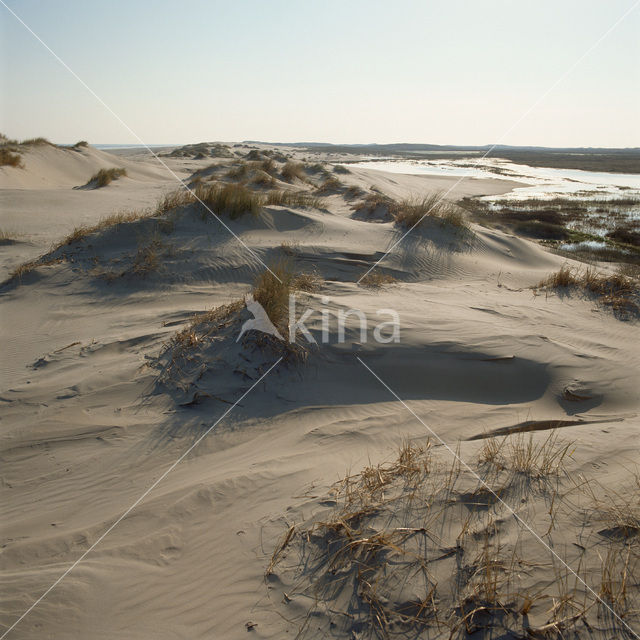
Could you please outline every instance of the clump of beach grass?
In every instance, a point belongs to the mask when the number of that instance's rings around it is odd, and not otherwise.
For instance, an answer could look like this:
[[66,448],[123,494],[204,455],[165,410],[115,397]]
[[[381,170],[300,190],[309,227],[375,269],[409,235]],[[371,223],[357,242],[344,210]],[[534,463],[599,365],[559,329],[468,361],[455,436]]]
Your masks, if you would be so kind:
[[238,181],[243,179],[247,177],[249,171],[249,167],[246,162],[241,162],[231,168],[225,173],[225,177],[229,179]]
[[174,375],[177,371],[179,376],[183,375],[184,365],[192,363],[196,349],[204,347],[208,339],[215,335],[226,321],[241,310],[243,306],[243,301],[239,300],[201,313],[194,314],[186,325],[166,342],[163,348],[163,355],[168,358],[166,368],[161,377],[165,382],[174,379]]
[[254,283],[252,291],[253,298],[262,306],[274,325],[282,335],[288,334],[289,306],[290,295],[298,291],[312,292],[317,290],[321,285],[322,280],[315,274],[297,272],[293,261],[287,257],[274,262],[270,267],[258,275]]
[[136,275],[145,277],[151,273],[157,271],[161,265],[160,258],[165,245],[158,236],[153,235],[149,240],[138,245],[137,251],[133,261],[131,272]]
[[[635,541],[624,538],[605,548],[585,542],[585,524],[575,520],[576,490],[584,481],[565,492],[560,481],[554,495],[531,492],[530,483],[517,483],[508,487],[486,486],[468,493],[469,482],[477,483],[487,464],[504,466],[530,479],[559,475],[567,458],[566,444],[556,439],[555,432],[546,439],[530,441],[529,434],[499,441],[494,438],[471,463],[478,473],[463,469],[459,458],[445,465],[436,447],[405,442],[392,462],[367,465],[360,473],[343,476],[319,501],[310,519],[292,523],[290,513],[266,568],[266,575],[297,594],[309,595],[307,617],[314,620],[313,630],[302,625],[297,636],[307,638],[317,631],[334,630],[336,637],[409,638],[465,638],[475,634],[482,637],[557,638],[591,636],[628,637],[626,624],[638,620],[638,556]],[[549,547],[517,523],[526,517],[538,529],[541,520],[550,518],[552,523],[559,513],[563,519],[563,539],[555,538]],[[505,499],[488,499],[496,492]]]
[[395,204],[392,208],[392,213],[397,224],[410,229],[417,225],[425,218],[440,220],[443,224],[461,229],[467,229],[468,227],[461,209],[456,205],[444,199],[440,193],[436,192],[420,198],[416,197],[403,200]]
[[20,282],[22,278],[33,271],[42,264],[39,260],[33,260],[21,264],[11,270],[6,281],[5,282],[17,281]]
[[54,249],[55,250],[65,246],[75,244],[83,240],[88,236],[93,234],[121,224],[129,223],[152,216],[154,212],[151,210],[126,210],[112,214],[101,219],[94,225],[81,225],[74,228]]
[[[161,215],[167,212],[177,208],[189,205],[196,201],[193,193],[189,190],[183,187],[165,194],[158,202],[156,208],[156,213]],[[200,182],[196,186],[202,183]]]
[[636,469],[631,487],[627,487],[623,490],[606,490],[601,487],[597,490],[590,481],[579,486],[589,499],[588,512],[589,520],[593,519],[605,527],[600,534],[610,539],[627,542],[635,538],[640,538],[640,474]]
[[280,248],[283,253],[288,256],[291,257],[298,255],[299,247],[298,243],[287,241],[281,243]]
[[378,217],[386,221],[394,218],[398,204],[396,201],[382,193],[378,192],[372,192],[367,194],[363,200],[353,205],[353,209],[358,214],[366,218],[370,218],[375,214],[379,214]]
[[86,186],[94,186],[95,188],[99,188],[107,186],[113,181],[123,176],[127,175],[126,169],[114,167],[107,169],[101,169],[89,179]]
[[0,245],[6,245],[13,244],[18,242],[18,234],[10,232],[4,229],[0,229]]
[[553,430],[545,439],[539,442],[535,440],[533,434],[518,433],[514,435],[508,435],[501,439],[496,437],[486,439],[481,450],[478,458],[480,465],[489,465],[500,471],[505,470],[537,480],[554,475],[558,475],[563,471],[565,460],[569,454],[572,443],[559,440],[557,433]]
[[303,164],[291,161],[287,161],[284,165],[281,170],[281,175],[282,179],[288,182],[292,182],[295,179],[306,181],[306,176]]
[[260,168],[266,173],[271,175],[276,172],[276,167],[275,163],[273,159],[267,156],[260,164]]
[[590,266],[584,268],[574,267],[564,264],[560,269],[541,281],[533,288],[551,290],[564,289],[568,290],[572,288],[595,295],[601,304],[611,307],[614,311],[624,313],[632,312],[637,313],[640,309],[638,302],[639,289],[637,280],[631,276],[625,274],[622,269],[614,273],[600,273]]
[[342,182],[334,176],[328,176],[317,188],[318,193],[326,193],[339,190],[344,186]]
[[359,282],[361,286],[373,289],[379,289],[387,285],[396,283],[397,279],[389,274],[383,273],[378,269],[374,269],[364,276]]
[[322,286],[324,281],[316,272],[299,272],[294,278],[292,285],[294,291],[301,291],[311,293],[318,291]]
[[268,192],[265,196],[264,205],[279,206],[307,207],[316,208],[322,208],[324,204],[321,198],[303,191],[295,191],[283,189],[284,190],[273,190]]
[[275,187],[277,183],[276,179],[263,170],[257,170],[251,180],[252,184],[259,186],[271,188]]
[[52,146],[56,146],[47,139],[43,137],[35,137],[37,138],[32,138],[24,140],[19,144],[26,146],[42,146],[47,145]]
[[343,174],[347,174],[351,173],[351,172],[348,168],[343,165],[335,165],[332,170],[336,173]]
[[18,168],[23,168],[23,164],[20,155],[9,150],[10,149],[0,148],[0,166],[8,166]]
[[241,184],[213,184],[208,185],[198,185],[195,190],[195,195],[199,202],[203,204],[218,215],[226,215],[233,219],[238,218],[245,214],[258,215],[263,203],[261,196]]
[[193,189],[189,190],[182,188],[167,194],[161,199],[156,208],[157,213],[161,214],[179,207],[187,206],[196,203],[203,207],[202,215],[204,219],[209,208],[215,215],[225,215],[234,219],[246,214],[258,215],[263,204],[261,195],[240,184],[206,183],[197,183]]
[[53,257],[49,255],[45,255],[35,260],[32,260],[21,264],[11,270],[6,280],[1,284],[14,283],[20,283],[23,277],[34,271],[39,267],[53,265],[64,261],[64,257]]
[[[234,219],[246,214],[258,215],[263,206],[285,206],[321,208],[323,204],[321,199],[303,191],[281,190],[271,190],[264,193],[256,192],[241,184],[207,183],[200,182],[190,190],[181,188],[167,194],[158,202],[156,213],[163,214],[174,209],[197,203],[201,203],[218,215],[226,215]],[[205,209],[202,216],[206,215]]]
[[350,199],[363,196],[365,192],[360,186],[356,185],[352,185],[346,188],[345,197]]

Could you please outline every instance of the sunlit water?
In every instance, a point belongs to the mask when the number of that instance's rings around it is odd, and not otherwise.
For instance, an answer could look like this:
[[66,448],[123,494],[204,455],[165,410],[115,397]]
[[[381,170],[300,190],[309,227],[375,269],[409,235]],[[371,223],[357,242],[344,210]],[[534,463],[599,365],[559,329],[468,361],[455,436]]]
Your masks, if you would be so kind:
[[602,237],[603,241],[590,240],[560,245],[562,249],[572,251],[591,249],[601,249],[607,246],[604,240],[605,235],[615,227],[619,218],[634,220],[640,219],[640,205],[617,207],[610,202],[603,206],[598,203],[606,199],[640,198],[640,176],[636,174],[625,174],[539,167],[519,164],[495,158],[478,159],[464,159],[416,160],[404,160],[388,159],[355,163],[350,166],[411,175],[451,176],[462,180],[487,179],[499,179],[517,181],[523,185],[505,194],[481,197],[498,213],[506,201],[519,201],[533,199],[544,201],[556,198],[583,199],[592,201],[593,206],[589,205],[582,219],[570,222],[569,228]]
[[533,167],[495,158],[476,160],[467,158],[455,160],[395,160],[391,159],[355,163],[350,166],[411,175],[429,175],[457,177],[463,179],[506,179],[520,182],[524,186],[515,188],[509,193],[498,196],[486,196],[486,200],[523,199],[533,198],[548,199],[560,196],[585,198],[598,197],[640,197],[640,176],[636,174],[625,174],[539,167]]

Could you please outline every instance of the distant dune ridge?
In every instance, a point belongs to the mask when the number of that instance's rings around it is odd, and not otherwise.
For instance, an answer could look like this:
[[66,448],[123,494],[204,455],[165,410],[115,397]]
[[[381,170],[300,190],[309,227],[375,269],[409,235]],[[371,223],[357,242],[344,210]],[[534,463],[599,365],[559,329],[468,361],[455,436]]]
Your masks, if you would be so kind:
[[[521,183],[499,177],[459,181],[456,177],[394,174],[350,166],[355,148],[210,142],[159,151],[187,189],[145,150],[100,151],[86,143],[71,148],[39,143],[19,149],[20,166],[0,165],[3,375],[2,386],[3,531],[1,624],[7,628],[215,423],[208,435],[14,628],[10,637],[103,638],[344,638],[468,637],[631,638],[640,630],[640,536],[638,274],[635,262],[585,264],[473,207],[474,196],[506,194]],[[288,342],[290,293],[316,342]],[[376,342],[373,329],[391,309],[400,317],[400,341]],[[253,331],[245,301],[258,301],[281,336]],[[112,168],[126,171],[100,188],[81,188]],[[629,164],[632,153],[605,153]]]

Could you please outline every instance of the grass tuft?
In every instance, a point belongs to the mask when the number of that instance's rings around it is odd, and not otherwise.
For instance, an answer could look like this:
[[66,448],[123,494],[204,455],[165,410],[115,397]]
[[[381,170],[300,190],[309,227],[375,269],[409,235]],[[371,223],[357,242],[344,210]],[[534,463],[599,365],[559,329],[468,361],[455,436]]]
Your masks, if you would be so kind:
[[575,288],[595,295],[601,304],[611,307],[614,311],[622,313],[638,313],[640,309],[638,302],[639,293],[637,279],[627,274],[627,270],[619,270],[615,273],[598,273],[593,267],[587,267],[583,269],[573,268],[566,264],[556,272],[551,274],[540,282],[533,288],[550,289],[566,289]]
[[279,190],[272,190],[266,194],[264,202],[265,206],[284,206],[303,207],[322,208],[324,204],[321,198],[309,194],[303,191]]
[[126,169],[122,168],[117,168],[104,169],[100,169],[96,174],[94,174],[86,184],[89,186],[93,186],[97,188],[105,187],[118,178],[127,175]]
[[360,285],[368,288],[379,289],[386,285],[396,283],[397,279],[391,275],[380,272],[377,268],[362,278],[359,282]]
[[312,292],[320,288],[322,281],[315,273],[299,273],[295,270],[293,261],[287,257],[279,260],[271,265],[270,269],[259,274],[254,283],[252,291],[253,298],[262,306],[274,325],[283,336],[288,335],[289,307],[289,296],[297,291]]
[[287,161],[281,170],[281,176],[286,182],[291,182],[295,179],[306,181],[306,176],[303,164],[290,161]]
[[161,215],[177,208],[189,205],[196,201],[192,193],[188,190],[184,188],[179,188],[164,195],[158,202],[156,208],[156,213]]
[[251,183],[255,185],[264,187],[273,188],[276,186],[277,182],[275,178],[266,172],[262,170],[257,170],[251,180]]
[[249,170],[247,163],[242,162],[231,168],[225,173],[225,177],[231,180],[241,180],[247,177]]
[[43,137],[37,137],[33,138],[24,140],[19,144],[26,146],[41,146],[45,145],[56,146],[47,139]]
[[216,215],[227,215],[232,219],[236,219],[248,213],[257,216],[259,213],[263,203],[261,196],[242,185],[238,184],[213,184],[211,185],[200,185],[196,187],[195,194],[200,201],[213,211]]
[[523,433],[506,436],[501,440],[497,438],[487,438],[480,452],[478,460],[481,465],[490,465],[500,471],[505,470],[526,476],[532,479],[540,479],[553,475],[559,475],[563,469],[564,462],[573,443],[560,442],[556,433],[552,431],[547,438],[541,442],[536,442],[532,433],[527,436]]
[[412,198],[403,200],[391,208],[396,223],[407,228],[412,228],[417,225],[425,218],[436,219],[447,225],[463,229],[468,228],[462,210],[456,205],[443,199],[442,194],[438,192],[421,198]]
[[317,188],[318,193],[326,193],[339,190],[344,186],[342,182],[334,176],[327,177]]
[[134,258],[133,265],[131,270],[133,274],[145,277],[151,273],[157,271],[161,264],[160,259],[164,244],[158,237],[152,237],[148,242],[139,245],[136,254]]
[[23,164],[20,155],[16,153],[14,153],[7,149],[1,148],[0,151],[0,166],[9,166],[17,168],[23,168]]
[[74,228],[54,249],[58,249],[64,246],[76,244],[92,234],[116,226],[120,224],[129,223],[152,216],[154,212],[147,210],[143,210],[139,211],[134,210],[130,211],[122,211],[105,217],[98,221],[94,226],[82,225]]

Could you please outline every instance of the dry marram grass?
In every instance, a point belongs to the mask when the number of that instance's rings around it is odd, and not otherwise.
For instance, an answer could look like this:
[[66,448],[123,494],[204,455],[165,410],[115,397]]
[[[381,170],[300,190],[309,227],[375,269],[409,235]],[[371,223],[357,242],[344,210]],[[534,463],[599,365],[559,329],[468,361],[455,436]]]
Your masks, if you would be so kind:
[[365,287],[375,289],[379,289],[387,285],[396,283],[397,279],[389,274],[384,273],[379,270],[375,269],[364,276],[359,282],[359,284]]
[[97,188],[105,187],[118,178],[127,175],[126,169],[113,167],[115,168],[101,169],[88,180],[87,185],[95,186]]
[[627,275],[628,271],[620,270],[614,273],[598,273],[595,268],[589,266],[584,268],[574,267],[565,264],[558,271],[551,274],[539,283],[536,288],[549,289],[567,289],[574,288],[595,295],[601,304],[611,307],[614,311],[624,313],[637,313],[640,309],[638,302],[639,291],[637,279],[631,275]]
[[[309,613],[321,631],[324,619],[335,637],[391,638],[404,637],[463,638],[478,632],[481,637],[581,637],[600,623],[606,637],[626,637],[624,625],[614,615],[588,618],[598,607],[608,615],[613,611],[625,621],[635,619],[640,588],[634,568],[635,548],[617,545],[599,558],[597,548],[585,549],[577,562],[567,557],[566,563],[575,567],[575,574],[534,539],[525,547],[518,531],[527,536],[503,502],[485,499],[493,492],[482,484],[470,493],[466,487],[474,478],[456,459],[448,468],[428,441],[423,445],[404,443],[393,461],[365,467],[359,474],[348,474],[332,488],[327,499],[336,504],[305,522],[290,524],[276,545],[266,571],[287,588],[290,579],[300,607],[302,595],[309,601]],[[546,437],[530,434],[488,439],[472,463],[481,475],[489,466],[531,479],[555,477],[562,481],[564,467],[569,459],[569,446],[552,433]],[[534,500],[526,484],[517,483],[494,489],[519,510],[528,503],[527,520],[539,527],[540,516],[530,510],[550,497]],[[564,549],[555,541],[556,554],[565,553],[584,532],[578,522]],[[554,494],[554,499],[572,509],[572,492]],[[600,601],[582,585],[588,579]],[[307,637],[305,625],[301,626],[298,637]],[[588,561],[589,573],[580,567]]]

